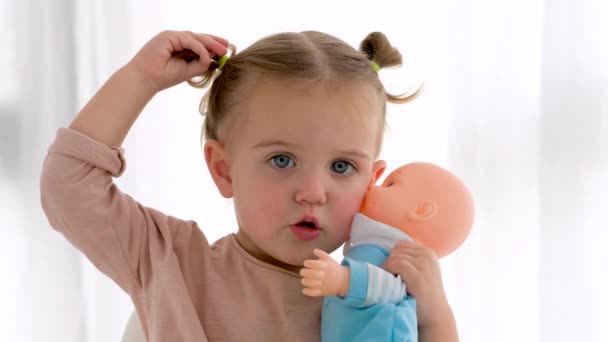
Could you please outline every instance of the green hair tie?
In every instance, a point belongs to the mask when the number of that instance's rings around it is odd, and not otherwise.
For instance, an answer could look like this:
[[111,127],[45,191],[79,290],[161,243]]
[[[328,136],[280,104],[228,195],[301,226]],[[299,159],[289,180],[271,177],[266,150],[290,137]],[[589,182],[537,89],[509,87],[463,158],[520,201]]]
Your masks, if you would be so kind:
[[371,63],[371,65],[374,71],[377,73],[381,70],[381,67],[376,62],[372,60]]
[[225,65],[228,59],[228,56],[224,55],[225,56],[222,56],[218,63],[219,63],[218,69],[222,69],[224,65]]

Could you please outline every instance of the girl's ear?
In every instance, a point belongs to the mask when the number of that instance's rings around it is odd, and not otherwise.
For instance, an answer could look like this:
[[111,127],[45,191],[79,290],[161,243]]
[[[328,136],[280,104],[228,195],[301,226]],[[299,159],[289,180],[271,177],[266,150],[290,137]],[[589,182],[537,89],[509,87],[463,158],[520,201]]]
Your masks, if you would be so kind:
[[204,154],[207,166],[213,180],[222,196],[226,198],[230,198],[233,196],[232,183],[229,173],[229,167],[227,159],[227,154],[223,145],[216,140],[209,140],[205,143],[204,150]]
[[367,188],[368,190],[375,185],[378,180],[382,175],[384,172],[386,168],[386,162],[382,160],[377,160],[373,165],[372,170],[372,174]]

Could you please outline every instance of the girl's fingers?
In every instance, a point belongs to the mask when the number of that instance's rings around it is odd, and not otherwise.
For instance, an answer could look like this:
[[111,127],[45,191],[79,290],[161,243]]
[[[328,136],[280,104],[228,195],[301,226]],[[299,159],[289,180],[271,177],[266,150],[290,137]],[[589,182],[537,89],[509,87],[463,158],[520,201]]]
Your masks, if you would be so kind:
[[[227,51],[226,47],[209,36],[204,34],[198,34],[190,32],[186,34],[187,38],[183,45],[194,53],[198,55],[198,63],[188,63],[186,74],[190,77],[198,76],[208,71],[211,63],[214,63],[211,57],[218,55],[225,55]],[[190,61],[197,58],[191,58]]]
[[415,255],[421,257],[434,259],[438,259],[436,252],[433,249],[427,248],[414,242],[408,241],[399,241],[395,246],[391,252],[397,254],[406,254]]
[[418,258],[426,258],[428,254],[428,253],[423,250],[403,249],[399,250],[394,250],[391,252],[391,256],[394,257],[408,256]]
[[210,59],[210,57],[206,47],[205,47],[204,43],[198,40],[195,35],[190,32],[183,32],[169,31],[166,35],[170,42],[172,50],[172,55],[180,54],[188,50],[190,50],[198,55],[200,60],[206,61]]
[[192,50],[187,49],[185,50],[172,52],[171,56],[177,58],[182,59],[189,63],[190,62],[199,59],[199,55],[192,51]]
[[395,245],[393,249],[423,249],[424,247],[419,244],[418,244],[415,242],[407,240],[399,240]]
[[[218,55],[222,56],[227,54],[228,41],[220,37],[221,41],[214,38],[214,37],[207,34],[191,33],[192,36],[198,41],[203,44],[205,48],[209,51],[209,55]],[[224,41],[227,44],[223,44]]]
[[199,55],[199,62],[208,65],[211,61],[211,57],[209,52],[205,45],[200,41],[196,39],[194,35],[187,35],[188,38],[185,38],[187,43],[184,47],[191,50]]
[[420,271],[424,270],[428,270],[434,268],[436,263],[437,263],[435,259],[428,257],[425,253],[419,254],[396,253],[389,258],[394,261],[404,261],[409,263],[415,266]]
[[401,256],[389,258],[385,264],[387,268],[391,268],[391,272],[396,270],[398,274],[400,270],[397,265],[405,265],[403,264],[411,265],[418,273],[423,269],[423,265],[418,258],[406,255],[399,255]]
[[395,261],[390,261],[385,265],[385,269],[391,273],[400,275],[403,281],[407,283],[409,279],[415,279],[420,272],[413,264],[407,261],[403,260],[393,260]]
[[229,41],[221,37],[209,34],[208,36],[209,36],[224,46],[227,47],[229,46]]
[[[186,62],[191,62],[193,63],[188,63],[186,67],[186,76],[189,78],[195,77],[205,73],[208,69],[210,64],[212,61],[210,54],[204,44],[200,41],[192,34],[180,34],[180,42],[185,52],[186,53],[190,54],[189,60],[186,59]],[[199,56],[197,58],[190,55],[193,53]],[[192,61],[197,59],[197,62],[193,62]],[[192,51],[191,54],[188,50]]]
[[422,249],[414,248],[400,247],[396,247],[389,253],[389,258],[400,258],[404,256],[406,256],[423,259],[421,258],[427,258],[428,252],[426,252]]
[[202,62],[199,60],[198,62],[194,62],[186,64],[186,71],[185,73],[186,77],[190,79],[194,77],[198,77],[204,74],[208,71],[210,63],[208,62]]
[[[225,39],[215,35],[199,33],[195,33],[196,36],[205,36],[212,39],[214,41],[218,43],[223,47],[224,47],[224,51],[229,45],[229,41]],[[224,53],[225,54],[220,54],[222,55],[226,54]]]

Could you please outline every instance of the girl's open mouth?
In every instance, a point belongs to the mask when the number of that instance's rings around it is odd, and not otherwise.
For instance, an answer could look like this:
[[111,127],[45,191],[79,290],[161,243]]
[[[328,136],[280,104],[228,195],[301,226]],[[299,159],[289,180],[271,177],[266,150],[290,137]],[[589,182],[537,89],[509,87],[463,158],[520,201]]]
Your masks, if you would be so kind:
[[317,239],[320,235],[321,230],[317,221],[315,218],[305,218],[297,223],[289,226],[290,229],[294,236],[300,240],[305,241],[311,241]]

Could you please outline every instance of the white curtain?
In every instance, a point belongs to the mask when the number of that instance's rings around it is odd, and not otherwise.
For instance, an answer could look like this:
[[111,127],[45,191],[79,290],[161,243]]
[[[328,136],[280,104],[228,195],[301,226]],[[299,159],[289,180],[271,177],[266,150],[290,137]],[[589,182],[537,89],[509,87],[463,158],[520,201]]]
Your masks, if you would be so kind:
[[[38,184],[41,162],[58,126],[66,126],[85,102],[115,69],[126,63],[143,43],[163,29],[190,30],[224,35],[241,49],[262,36],[276,31],[313,29],[329,32],[356,46],[369,31],[382,30],[405,56],[405,68],[380,72],[388,89],[397,92],[423,81],[428,85],[425,94],[411,105],[389,107],[389,125],[383,155],[391,168],[419,159],[449,167],[468,183],[476,196],[477,218],[472,235],[458,251],[442,260],[445,287],[457,318],[461,339],[466,342],[507,341],[608,341],[608,40],[608,3],[604,0],[459,0],[348,2],[237,1],[230,4],[189,0],[153,1],[84,0],[78,1],[0,0],[0,152],[0,216],[2,223],[0,245],[0,341],[118,341],[132,309],[130,299],[49,227],[39,205]],[[208,176],[197,140],[201,121],[196,109],[202,93],[183,84],[157,95],[137,121],[125,143],[128,165],[126,174],[116,182],[143,203],[180,217],[197,220],[211,241],[236,229],[230,201],[221,200]]]
[[129,298],[118,287],[106,280],[64,239],[50,228],[40,206],[38,182],[42,162],[57,127],[67,125],[82,104],[118,64],[126,61],[120,50],[127,46],[126,23],[120,1],[20,1],[1,1],[2,49],[1,71],[3,76],[0,92],[2,154],[0,158],[0,216],[3,220],[0,259],[3,275],[0,284],[0,341],[117,341],[120,337],[120,328],[130,313]]

